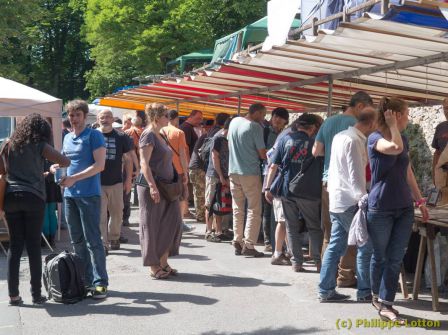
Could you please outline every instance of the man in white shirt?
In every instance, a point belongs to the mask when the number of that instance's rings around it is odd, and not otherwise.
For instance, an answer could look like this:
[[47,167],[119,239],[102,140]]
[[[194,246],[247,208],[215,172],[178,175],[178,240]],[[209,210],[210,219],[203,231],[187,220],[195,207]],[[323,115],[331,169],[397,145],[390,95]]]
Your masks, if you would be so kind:
[[[339,133],[334,137],[332,145],[328,176],[329,207],[332,226],[330,241],[323,258],[319,286],[319,301],[324,302],[334,302],[346,300],[351,297],[336,292],[336,279],[340,257],[344,255],[348,244],[348,235],[353,218],[358,208],[357,203],[366,193],[366,178],[365,171],[368,160],[366,144],[367,138],[376,128],[377,114],[376,110],[371,107],[366,107],[359,114],[355,125]],[[356,269],[358,290],[356,299],[361,302],[370,302],[372,298],[370,286],[370,260],[372,252],[370,241],[358,249]]]

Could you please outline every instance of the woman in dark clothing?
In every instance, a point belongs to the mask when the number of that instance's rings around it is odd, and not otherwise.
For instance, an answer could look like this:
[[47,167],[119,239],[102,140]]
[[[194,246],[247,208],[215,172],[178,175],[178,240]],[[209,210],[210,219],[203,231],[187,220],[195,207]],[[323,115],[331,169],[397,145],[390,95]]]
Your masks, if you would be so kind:
[[7,186],[5,194],[4,209],[10,235],[10,247],[8,253],[8,269],[7,273],[8,287],[11,305],[17,305],[23,302],[19,294],[19,276],[20,260],[25,244],[27,249],[31,275],[31,286],[32,300],[34,304],[42,304],[47,299],[41,295],[41,282],[42,268],[40,240],[44,215],[46,197],[45,193],[44,166],[45,159],[65,167],[70,165],[70,160],[61,154],[49,145],[52,135],[50,125],[38,114],[31,114],[24,118],[10,138],[3,147],[1,151],[0,170],[1,175],[6,175]]
[[372,304],[377,309],[382,320],[390,321],[403,326],[406,322],[398,316],[398,311],[393,308],[401,265],[411,235],[414,218],[414,209],[413,200],[422,213],[423,222],[428,221],[429,215],[415,178],[409,158],[409,145],[406,137],[401,134],[408,124],[408,106],[405,101],[395,98],[383,98],[379,105],[378,130],[369,135],[368,142],[368,152],[372,177],[371,182],[371,189],[368,197],[367,228],[374,250],[371,262],[371,287],[373,295]]

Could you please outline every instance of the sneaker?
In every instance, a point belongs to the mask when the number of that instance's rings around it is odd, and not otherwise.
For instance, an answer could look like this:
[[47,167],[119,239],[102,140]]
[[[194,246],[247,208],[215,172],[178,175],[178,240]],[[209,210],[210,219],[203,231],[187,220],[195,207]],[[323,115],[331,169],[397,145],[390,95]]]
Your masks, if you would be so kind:
[[291,265],[291,263],[289,259],[287,258],[282,254],[280,256],[276,257],[273,255],[271,258],[271,265]]
[[231,241],[233,240],[233,236],[231,237],[225,234],[226,233],[221,233],[223,234],[215,235],[222,241]]
[[195,226],[183,223],[183,232],[188,233],[189,233],[195,230],[196,228]]
[[242,253],[242,248],[239,242],[235,241],[232,241],[232,244],[234,248],[234,251],[235,255],[241,255]]
[[121,235],[119,239],[119,242],[123,244],[128,243],[128,239]]
[[330,302],[338,302],[345,301],[350,299],[350,296],[348,295],[341,294],[337,292],[335,292],[331,295],[326,297],[319,296],[319,300],[321,303]]
[[47,298],[43,296],[38,296],[40,297],[34,298],[32,299],[32,303],[35,305],[40,305],[44,304],[47,300]]
[[371,303],[373,302],[373,298],[372,294],[368,294],[370,295],[361,298],[359,297],[357,298],[357,302],[364,303]]
[[269,252],[272,253],[273,249],[272,251],[272,247],[271,244],[265,244],[265,248],[264,250],[265,252]]
[[107,296],[107,287],[103,286],[96,286],[94,290],[93,292],[92,290],[92,298],[95,299],[105,299]]
[[245,256],[248,256],[256,258],[260,258],[265,256],[264,253],[258,251],[254,248],[252,249],[245,247],[244,247],[241,254]]
[[110,246],[111,250],[119,250],[120,248],[120,241],[118,240],[111,240],[110,242]]

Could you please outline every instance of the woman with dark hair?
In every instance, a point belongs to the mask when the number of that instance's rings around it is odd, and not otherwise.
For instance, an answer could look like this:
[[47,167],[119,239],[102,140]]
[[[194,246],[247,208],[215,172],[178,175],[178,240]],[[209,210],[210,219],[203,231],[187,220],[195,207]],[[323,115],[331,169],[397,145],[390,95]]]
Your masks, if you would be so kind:
[[162,195],[155,180],[173,181],[175,174],[172,158],[173,154],[168,145],[167,140],[162,137],[160,130],[168,125],[168,110],[164,105],[157,103],[147,105],[146,110],[149,122],[147,127],[141,135],[139,143],[141,172],[149,187],[138,186],[137,190],[140,207],[140,242],[143,261],[143,265],[151,268],[150,275],[155,279],[165,279],[170,275],[174,275],[178,272],[168,265],[168,256],[178,255],[180,243],[182,222],[179,200],[170,201]]
[[405,129],[408,123],[408,106],[406,102],[400,99],[392,98],[383,98],[379,106],[378,130],[372,133],[368,139],[368,154],[372,173],[371,188],[368,199],[367,225],[369,236],[373,244],[374,251],[371,264],[371,285],[373,298],[372,304],[379,312],[381,319],[405,324],[405,320],[398,317],[398,311],[392,307],[394,302],[401,265],[409,240],[414,220],[414,211],[413,200],[422,213],[424,223],[428,220],[429,215],[415,178],[410,162],[408,152],[409,147],[407,139],[401,132]]
[[42,269],[40,244],[46,197],[44,175],[44,164],[46,159],[65,167],[70,165],[70,160],[54,149],[50,144],[52,135],[51,128],[47,121],[38,114],[31,114],[24,118],[10,138],[1,149],[0,174],[6,175],[7,186],[4,205],[5,217],[8,225],[10,236],[10,247],[8,253],[8,268],[7,275],[10,305],[19,305],[22,301],[19,292],[19,276],[20,260],[25,244],[27,249],[31,275],[31,288],[32,300],[34,304],[43,304],[47,299],[41,295],[41,281]]

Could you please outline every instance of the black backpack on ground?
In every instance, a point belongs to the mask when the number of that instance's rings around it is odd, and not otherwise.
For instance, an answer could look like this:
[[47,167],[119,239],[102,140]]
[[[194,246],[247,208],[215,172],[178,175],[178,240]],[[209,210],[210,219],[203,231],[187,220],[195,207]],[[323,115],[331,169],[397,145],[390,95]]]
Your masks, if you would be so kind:
[[84,265],[81,259],[76,255],[67,251],[64,251],[59,254],[51,254],[45,257],[43,276],[44,285],[48,293],[48,298],[60,303],[71,304],[78,302],[84,299],[87,293],[85,285],[85,276]]

